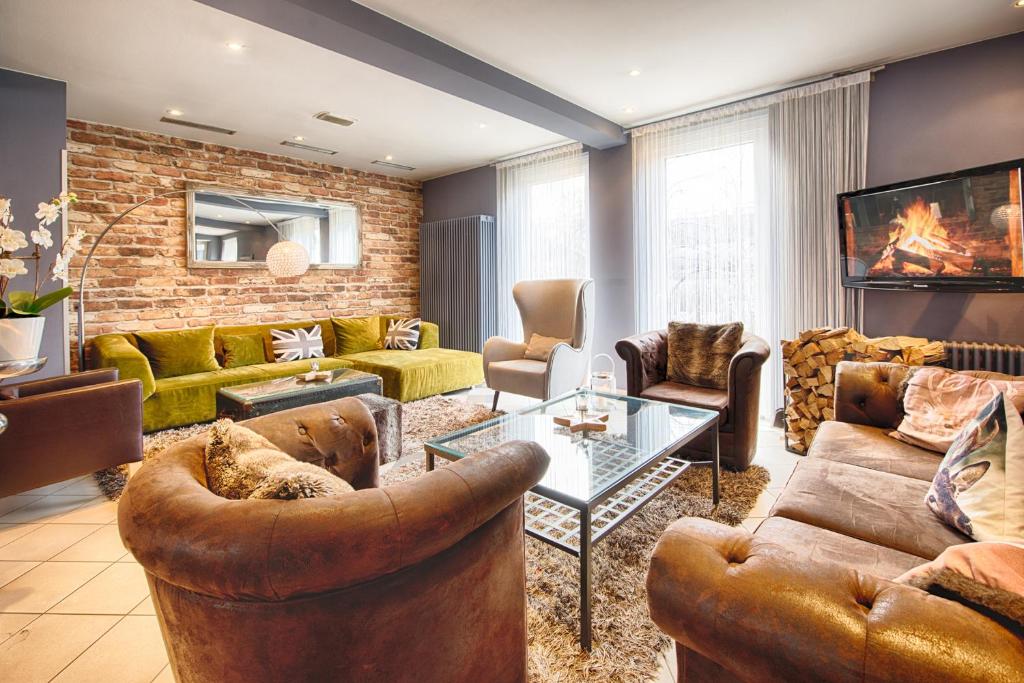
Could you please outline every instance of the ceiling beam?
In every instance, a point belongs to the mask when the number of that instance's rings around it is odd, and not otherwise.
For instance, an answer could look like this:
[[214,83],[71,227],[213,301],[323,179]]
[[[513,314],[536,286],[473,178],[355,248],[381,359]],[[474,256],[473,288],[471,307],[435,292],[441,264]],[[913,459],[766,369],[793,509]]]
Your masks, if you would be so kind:
[[350,0],[197,0],[204,4],[469,101],[600,149],[623,145],[627,138],[622,127],[613,122],[392,19]]

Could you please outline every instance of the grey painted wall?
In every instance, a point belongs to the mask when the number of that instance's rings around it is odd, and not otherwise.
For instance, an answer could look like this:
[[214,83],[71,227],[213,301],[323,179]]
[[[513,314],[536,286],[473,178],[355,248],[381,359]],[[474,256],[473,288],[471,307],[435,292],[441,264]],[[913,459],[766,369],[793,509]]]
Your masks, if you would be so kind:
[[[867,185],[872,186],[1024,157],[1024,32],[893,64],[877,74],[871,92]],[[934,338],[1003,343],[1024,343],[1024,294],[981,294],[866,291],[865,296],[865,332],[870,335],[905,334]]]
[[424,182],[422,187],[423,197],[423,222],[428,222],[477,215],[486,215],[495,216],[497,208],[496,185],[496,169],[492,166],[485,166]]
[[[66,83],[6,70],[0,70],[0,195],[12,198],[16,227],[27,233],[38,223],[33,217],[37,204],[58,194],[62,188],[62,158],[66,137]],[[67,323],[64,307],[59,304],[47,310],[41,354],[48,357],[48,365],[32,379],[65,374],[68,370],[65,336]],[[30,289],[33,285],[33,267],[29,265],[29,275],[16,278],[12,283],[12,289]],[[55,242],[62,240],[61,223],[57,222],[51,228]],[[44,254],[44,267],[48,268],[56,252],[56,246]],[[61,285],[47,280],[44,291],[50,291]]]

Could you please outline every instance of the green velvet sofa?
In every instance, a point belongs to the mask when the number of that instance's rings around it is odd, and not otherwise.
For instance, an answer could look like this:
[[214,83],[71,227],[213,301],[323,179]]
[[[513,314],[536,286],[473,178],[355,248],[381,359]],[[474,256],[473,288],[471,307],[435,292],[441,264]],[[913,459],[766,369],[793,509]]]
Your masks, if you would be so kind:
[[[131,332],[100,335],[91,340],[90,366],[95,368],[116,367],[122,379],[138,378],[143,384],[143,428],[145,432],[210,421],[216,418],[216,393],[222,387],[294,375],[310,370],[310,360],[274,363],[269,330],[307,327],[315,323],[321,327],[325,357],[319,360],[320,369],[350,368],[380,375],[385,396],[404,402],[470,387],[483,381],[482,358],[478,353],[439,348],[439,332],[437,324],[422,322],[419,348],[409,351],[378,349],[336,356],[336,339],[331,319],[242,326],[214,327],[214,344],[217,361],[221,368],[213,371],[156,379],[148,358],[141,351],[138,339]],[[254,333],[263,335],[267,362],[224,369],[223,337]],[[391,317],[380,316],[381,338]]]

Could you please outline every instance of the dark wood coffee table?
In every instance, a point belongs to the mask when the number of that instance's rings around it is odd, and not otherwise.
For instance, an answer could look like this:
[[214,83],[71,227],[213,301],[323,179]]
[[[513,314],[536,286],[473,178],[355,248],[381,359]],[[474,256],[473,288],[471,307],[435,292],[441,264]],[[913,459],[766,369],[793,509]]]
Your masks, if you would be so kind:
[[241,420],[302,406],[321,403],[335,399],[369,393],[382,395],[382,379],[377,375],[346,368],[331,370],[331,377],[323,381],[305,382],[293,376],[225,387],[218,390],[216,402],[218,416]]

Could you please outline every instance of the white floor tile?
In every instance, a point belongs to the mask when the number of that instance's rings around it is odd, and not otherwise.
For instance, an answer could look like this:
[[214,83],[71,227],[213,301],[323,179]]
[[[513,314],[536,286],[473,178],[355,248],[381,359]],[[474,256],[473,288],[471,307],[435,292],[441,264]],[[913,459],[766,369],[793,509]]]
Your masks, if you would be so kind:
[[137,615],[147,615],[154,616],[156,615],[155,608],[150,595],[148,595],[128,614]]
[[173,672],[169,664],[160,672],[160,673],[157,677],[153,679],[152,683],[175,683]]
[[81,524],[106,524],[116,521],[117,515],[117,503],[111,501],[105,496],[101,495],[93,498],[84,504],[68,512],[48,518],[47,522],[56,523]]
[[747,517],[768,517],[773,506],[778,497],[778,491],[772,491],[766,490],[761,493]]
[[39,562],[31,561],[0,561],[0,588],[39,565]]
[[17,539],[41,527],[43,525],[29,524],[0,524],[0,548]]
[[76,477],[71,479],[65,480],[40,487],[25,492],[25,494],[46,496],[60,491],[80,481],[84,477]]
[[54,678],[53,682],[70,683],[106,683],[115,679],[120,683],[151,683],[167,665],[167,657],[156,617],[145,616],[126,616],[108,631]]
[[[118,621],[119,617],[100,615],[51,615],[43,614],[0,645],[0,672],[17,672],[17,682],[22,683],[44,683],[50,680],[95,642]],[[118,680],[115,668],[108,672],[108,680]]]
[[4,642],[10,637],[20,631],[32,621],[40,615],[33,614],[0,614],[0,643]]
[[23,495],[19,494],[0,498],[0,517],[39,500],[44,496],[30,495]]
[[89,475],[78,480],[66,487],[54,492],[54,495],[85,495],[94,496],[103,495],[103,492],[93,476]]
[[150,593],[144,572],[141,567],[129,564],[115,564],[111,565],[50,609],[50,613],[79,614],[126,614]]
[[99,525],[73,524],[46,524],[40,525],[30,533],[0,547],[0,560],[30,560],[45,561],[93,533],[103,527]]
[[45,612],[78,589],[102,571],[107,566],[99,563],[46,562],[38,565],[0,588],[0,612],[40,613]]
[[[117,525],[104,525],[50,559],[54,561],[88,561],[115,562],[124,557],[128,552],[123,546]],[[70,525],[78,527],[87,527],[90,525]]]
[[42,498],[24,507],[19,508],[0,517],[0,523],[4,524],[17,523],[26,523],[44,521],[51,521],[57,517],[73,510],[93,500],[95,496],[60,496],[50,495]]

